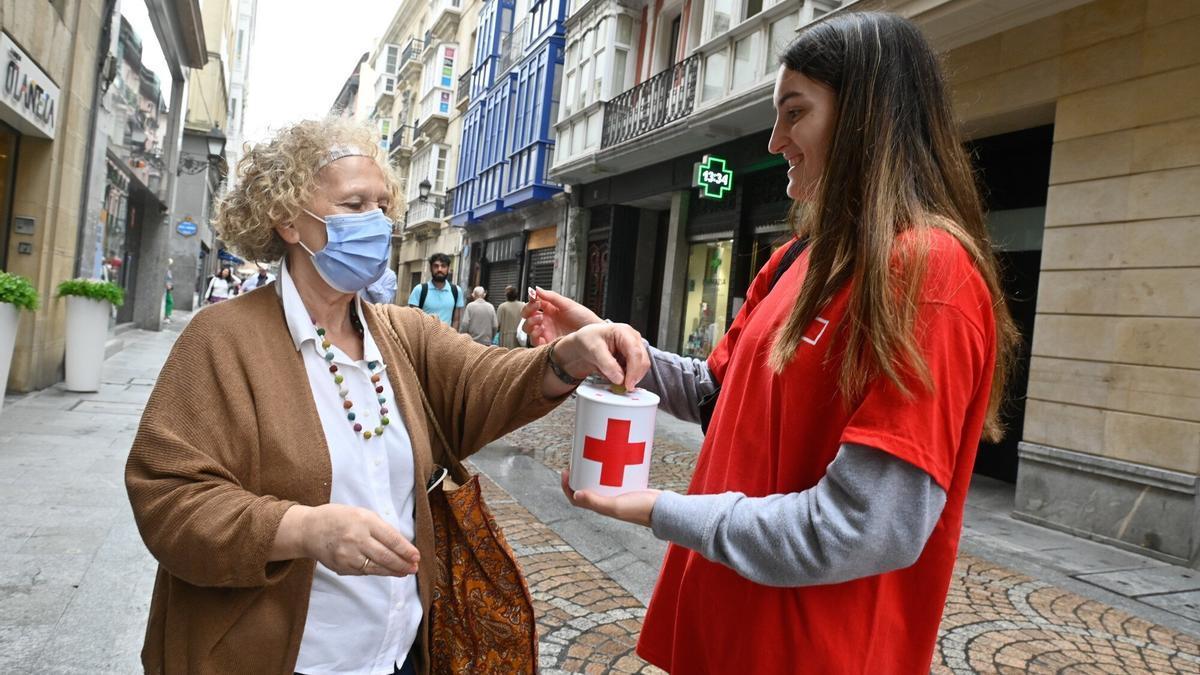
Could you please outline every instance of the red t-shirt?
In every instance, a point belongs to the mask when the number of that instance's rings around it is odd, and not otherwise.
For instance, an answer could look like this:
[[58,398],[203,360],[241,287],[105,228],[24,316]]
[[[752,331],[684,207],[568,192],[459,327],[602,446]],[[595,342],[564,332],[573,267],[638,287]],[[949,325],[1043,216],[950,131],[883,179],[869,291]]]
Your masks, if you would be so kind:
[[787,319],[808,267],[808,251],[801,255],[767,295],[769,282],[786,246],[774,255],[752,284],[745,305],[707,363],[723,387],[688,493],[709,494],[736,491],[754,497],[803,491],[820,481],[842,442],[875,447],[923,469],[948,493],[945,508],[919,560],[910,568],[833,585],[781,588],[762,586],[687,549],[670,545],[644,624],[637,652],[650,662],[673,673],[927,673],[956,555],[964,503],[989,398],[995,351],[994,321],[988,289],[964,250],[950,234],[936,230],[931,238],[914,332],[935,386],[928,392],[914,377],[908,399],[884,376],[870,382],[860,400],[848,406],[837,391],[838,365],[828,352],[839,353],[849,287],[843,288],[819,313],[790,365],[778,376],[766,365],[775,329]]

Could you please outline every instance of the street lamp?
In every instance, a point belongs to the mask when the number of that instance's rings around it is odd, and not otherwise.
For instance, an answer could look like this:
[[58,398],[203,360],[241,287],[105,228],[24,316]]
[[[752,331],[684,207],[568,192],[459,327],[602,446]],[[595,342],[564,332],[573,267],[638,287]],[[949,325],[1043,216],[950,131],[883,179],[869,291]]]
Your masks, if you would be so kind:
[[215,126],[205,135],[208,153],[206,158],[193,153],[181,152],[177,170],[177,176],[184,173],[193,174],[201,173],[214,166],[220,168],[226,142],[226,137],[219,127]]
[[423,203],[427,203],[431,201],[434,207],[434,213],[435,217],[441,217],[444,206],[444,201],[443,197],[436,195],[431,195],[432,184],[426,177],[418,184],[419,194],[419,200]]
[[215,157],[218,158],[223,156],[226,143],[226,137],[219,127],[215,125],[206,135],[209,155],[210,159]]

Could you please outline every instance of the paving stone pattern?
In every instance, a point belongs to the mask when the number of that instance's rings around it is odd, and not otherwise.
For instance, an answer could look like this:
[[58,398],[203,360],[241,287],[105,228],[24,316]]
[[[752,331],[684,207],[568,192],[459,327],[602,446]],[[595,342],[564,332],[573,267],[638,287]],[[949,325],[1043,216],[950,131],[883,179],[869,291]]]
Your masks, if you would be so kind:
[[567,673],[660,673],[664,671],[648,665],[633,653],[646,607],[566,543],[487,477],[481,476],[485,498],[524,572],[534,601],[540,640],[540,666],[544,675]]
[[[1200,673],[1200,640],[1188,636],[978,558],[960,554],[951,585],[932,669],[933,673]],[[524,519],[523,509],[513,501],[496,503],[496,512],[530,579],[539,616],[545,672],[647,672],[633,651],[641,615],[640,604],[539,522]],[[568,468],[574,424],[574,402],[567,402],[548,416],[505,437],[503,441],[557,471]],[[685,492],[698,450],[661,436],[655,440],[650,485]],[[609,614],[615,606],[632,617],[614,621]]]

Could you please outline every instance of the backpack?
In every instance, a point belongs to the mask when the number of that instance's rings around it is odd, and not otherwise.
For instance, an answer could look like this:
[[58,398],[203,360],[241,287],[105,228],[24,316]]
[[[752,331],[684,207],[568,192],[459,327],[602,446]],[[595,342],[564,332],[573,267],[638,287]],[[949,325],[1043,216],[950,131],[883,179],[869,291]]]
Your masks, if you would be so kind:
[[[423,310],[425,305],[429,290],[429,283],[425,282],[420,285],[421,291],[420,293],[418,307]],[[456,284],[450,283],[454,309],[457,307],[459,296],[459,290]]]
[[[778,266],[774,272],[768,288],[768,294],[803,251],[807,245],[807,238],[794,241],[782,257]],[[702,432],[706,433],[722,387],[718,384],[714,391],[702,398],[698,403]]]

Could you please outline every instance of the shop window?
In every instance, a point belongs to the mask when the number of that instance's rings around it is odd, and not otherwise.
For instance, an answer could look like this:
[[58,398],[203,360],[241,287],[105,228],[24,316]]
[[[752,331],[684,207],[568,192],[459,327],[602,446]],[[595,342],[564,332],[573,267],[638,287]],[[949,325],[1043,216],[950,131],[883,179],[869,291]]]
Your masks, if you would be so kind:
[[681,354],[697,358],[707,358],[727,328],[726,323],[733,244],[732,238],[716,241],[695,243],[690,246],[688,265]]

